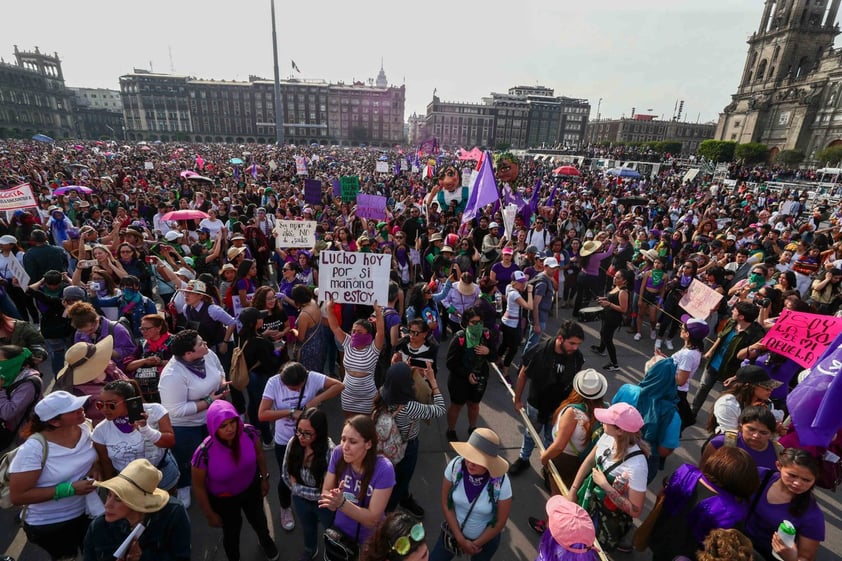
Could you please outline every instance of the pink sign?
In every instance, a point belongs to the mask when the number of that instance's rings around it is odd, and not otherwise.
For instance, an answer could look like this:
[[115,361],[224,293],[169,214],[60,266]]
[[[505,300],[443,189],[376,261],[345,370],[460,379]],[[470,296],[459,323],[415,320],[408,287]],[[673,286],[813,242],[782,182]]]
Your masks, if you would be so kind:
[[679,302],[679,305],[692,316],[697,319],[706,319],[711,315],[712,311],[718,307],[723,295],[717,292],[702,282],[694,279]]
[[842,330],[842,319],[831,316],[798,312],[784,309],[772,328],[767,333],[762,342],[769,350],[787,357],[806,368],[812,367],[815,362],[824,352]]
[[385,210],[387,203],[387,198],[382,196],[359,193],[356,198],[357,206],[356,215],[363,218],[379,220],[385,220],[386,216]]

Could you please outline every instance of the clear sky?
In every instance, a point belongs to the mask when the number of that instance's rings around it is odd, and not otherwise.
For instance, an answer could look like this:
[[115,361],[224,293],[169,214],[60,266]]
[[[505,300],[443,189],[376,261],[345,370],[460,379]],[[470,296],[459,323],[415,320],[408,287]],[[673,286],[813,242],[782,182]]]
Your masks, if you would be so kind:
[[[382,56],[390,84],[406,84],[406,112],[423,114],[435,88],[441,100],[478,102],[491,92],[505,92],[510,86],[538,84],[556,89],[555,94],[589,99],[595,119],[599,100],[602,118],[648,112],[670,119],[677,100],[685,100],[685,120],[715,121],[735,90],[744,65],[748,36],[759,26],[763,0],[603,0],[592,2],[573,0],[526,0],[470,2],[435,0],[416,2],[376,0],[315,0],[295,2],[276,0],[281,77],[289,76],[292,58],[301,70],[300,77],[348,82],[376,77]],[[252,74],[272,79],[270,0],[148,0],[133,2],[115,0],[5,2],[0,19],[0,56],[12,61],[13,46],[59,53],[67,85],[119,89],[119,77],[136,67],[214,79],[245,80]]]

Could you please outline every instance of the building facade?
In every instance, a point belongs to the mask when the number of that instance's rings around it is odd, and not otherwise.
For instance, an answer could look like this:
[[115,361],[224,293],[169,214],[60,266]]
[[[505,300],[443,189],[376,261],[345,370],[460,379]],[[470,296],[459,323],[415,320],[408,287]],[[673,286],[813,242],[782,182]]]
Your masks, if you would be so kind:
[[41,52],[37,46],[34,51],[20,51],[16,45],[14,51],[15,63],[0,62],[0,137],[28,138],[39,133],[58,139],[73,137],[77,133],[73,109],[73,94],[65,85],[60,60],[57,53],[50,55]]
[[477,146],[487,148],[493,148],[495,143],[495,132],[496,110],[493,106],[481,103],[450,102],[446,101],[442,102],[438,96],[434,95],[432,101],[427,105],[425,125],[427,134],[434,136],[438,139],[439,145],[444,147],[467,146]]
[[809,160],[814,160],[816,153],[829,146],[842,145],[842,100],[839,92],[842,87],[842,50],[833,48],[834,39],[841,32],[836,20],[841,0],[819,0],[766,0],[758,28],[748,40],[748,50],[745,65],[736,93],[720,115],[715,138],[743,143],[758,142],[769,145],[773,159],[782,150],[793,149],[803,151]]
[[100,88],[80,88],[72,87],[68,89],[74,94],[74,105],[75,119],[78,136],[89,139],[124,139],[123,130],[124,122],[122,104],[119,91]]
[[692,123],[673,120],[658,120],[652,115],[644,115],[638,114],[631,118],[611,119],[603,119],[589,123],[586,135],[586,140],[588,144],[627,142],[675,141],[682,142],[682,154],[692,154],[696,152],[700,143],[713,137],[716,131],[716,123]]
[[[185,76],[157,74],[138,69],[120,78],[127,135],[130,140],[187,140],[201,142],[271,143],[275,137],[274,81],[252,76],[245,82],[201,80]],[[329,83],[319,80],[282,80],[281,91],[285,140],[294,144],[349,145],[367,144],[386,147],[404,142],[403,116],[405,100],[405,87],[387,86],[382,66],[376,85]]]

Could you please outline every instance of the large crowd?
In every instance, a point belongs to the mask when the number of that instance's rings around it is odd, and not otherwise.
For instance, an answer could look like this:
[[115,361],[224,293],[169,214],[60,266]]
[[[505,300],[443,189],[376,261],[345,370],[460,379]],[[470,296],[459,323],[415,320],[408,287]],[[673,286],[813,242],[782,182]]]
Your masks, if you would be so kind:
[[[560,178],[549,164],[505,153],[492,156],[499,200],[477,206],[470,177],[483,165],[454,155],[325,147],[9,142],[0,143],[0,189],[29,185],[38,206],[7,211],[0,229],[0,449],[13,450],[0,470],[0,498],[20,507],[26,539],[56,559],[191,559],[189,507],[195,503],[211,527],[221,527],[227,560],[238,561],[243,514],[269,560],[281,557],[263,509],[265,495],[277,491],[282,529],[302,528],[305,559],[385,561],[445,561],[464,554],[477,561],[494,559],[510,516],[513,478],[528,470],[536,442],[526,429],[518,459],[508,465],[495,427],[480,427],[479,410],[491,378],[500,375],[543,442],[540,463],[555,465],[563,486],[550,476],[546,514],[528,520],[540,537],[537,559],[596,560],[595,539],[606,552],[650,548],[655,561],[679,559],[814,561],[825,534],[825,518],[811,491],[817,485],[834,489],[841,473],[842,439],[802,448],[786,397],[803,379],[803,365],[764,346],[764,337],[785,310],[833,317],[842,305],[842,206],[768,181],[781,173],[731,166],[732,182],[712,181],[709,175],[685,182],[678,164],[664,166],[657,177],[627,180],[584,168]],[[391,272],[386,300],[351,305],[318,298],[320,255],[328,251],[390,254]],[[442,469],[442,529],[425,537],[424,512],[410,490],[425,422],[442,417],[455,457]],[[710,436],[698,461],[669,473],[654,510],[643,512],[647,489],[704,410]],[[607,375],[621,369],[613,337],[621,328],[652,345],[643,380],[608,395]],[[385,196],[384,219],[363,218],[337,187],[344,176],[359,176],[360,193]],[[289,221],[316,221],[310,248],[278,247],[277,225]],[[703,319],[687,312],[680,302],[695,281],[722,297]],[[341,428],[329,427],[322,404],[337,397],[345,420]],[[599,342],[584,350],[582,320],[601,320]],[[305,201],[305,177],[322,181],[321,197]],[[273,453],[282,478],[270,482],[267,453]],[[600,368],[585,368],[585,354],[607,357]],[[466,409],[468,433],[456,432],[462,409]],[[383,160],[390,171],[374,173]]]

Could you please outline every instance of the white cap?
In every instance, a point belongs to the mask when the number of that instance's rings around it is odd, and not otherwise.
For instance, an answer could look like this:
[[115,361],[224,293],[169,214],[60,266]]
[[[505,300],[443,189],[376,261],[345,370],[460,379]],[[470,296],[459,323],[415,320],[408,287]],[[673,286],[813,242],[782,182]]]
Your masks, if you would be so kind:
[[548,257],[543,260],[543,264],[545,268],[558,268],[559,266],[558,260],[554,257]]
[[165,234],[165,239],[168,241],[173,242],[178,240],[183,236],[180,232],[173,230],[169,231]]
[[175,271],[175,275],[179,275],[184,277],[188,279],[189,280],[195,280],[195,274],[191,271],[185,267],[182,267]]
[[45,396],[40,402],[35,405],[34,410],[40,420],[47,421],[55,418],[60,415],[78,410],[84,406],[90,396],[76,396],[64,391],[55,391]]

